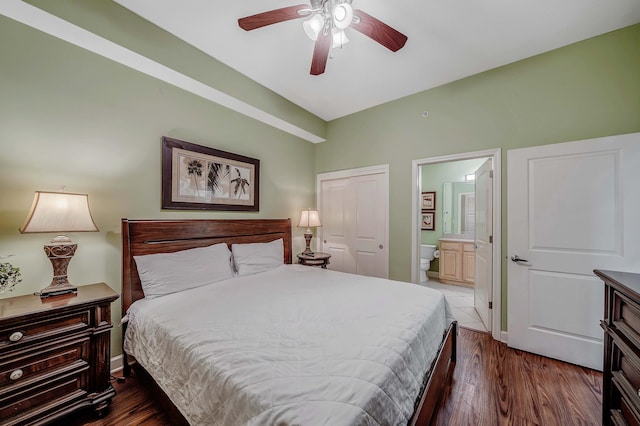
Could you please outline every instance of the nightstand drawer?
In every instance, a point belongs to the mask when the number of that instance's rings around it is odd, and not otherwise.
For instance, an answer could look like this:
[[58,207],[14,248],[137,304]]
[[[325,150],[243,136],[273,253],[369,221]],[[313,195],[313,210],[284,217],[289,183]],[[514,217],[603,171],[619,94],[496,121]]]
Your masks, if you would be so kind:
[[27,322],[0,329],[0,350],[7,348],[22,346],[22,345],[44,339],[54,339],[67,334],[81,332],[89,328],[90,320],[90,313],[88,309],[63,316],[58,316],[34,322]]
[[24,350],[18,353],[14,353],[9,357],[0,357],[0,396],[10,388],[15,392],[15,387],[31,384],[35,381],[50,377],[57,374],[75,362],[82,360],[80,364],[76,363],[76,367],[82,367],[89,358],[90,338],[86,337],[81,339],[74,339],[67,342],[61,342],[45,347],[40,347],[35,350]]
[[38,408],[44,405],[49,405],[48,409],[53,409],[56,404],[54,400],[61,399],[66,403],[73,399],[83,398],[87,393],[85,390],[87,386],[89,365],[85,363],[81,370],[73,370],[62,376],[50,381],[39,383],[33,386],[19,389],[6,395],[0,396],[0,419],[9,419],[15,416],[17,417],[13,419],[15,423],[9,422],[9,424],[20,424],[18,420],[17,416],[30,416],[29,410]]

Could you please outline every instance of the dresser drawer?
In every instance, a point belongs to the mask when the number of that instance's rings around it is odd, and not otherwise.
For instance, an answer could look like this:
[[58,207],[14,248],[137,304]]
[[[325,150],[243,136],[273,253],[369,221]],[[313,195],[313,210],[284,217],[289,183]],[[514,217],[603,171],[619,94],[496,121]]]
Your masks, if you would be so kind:
[[622,396],[621,401],[621,407],[620,411],[622,416],[628,425],[633,426],[640,426],[640,421],[636,415],[636,413],[632,406],[624,396]]
[[62,316],[58,316],[40,320],[40,321],[21,323],[4,328],[0,328],[0,350],[7,349],[14,347],[19,347],[30,342],[34,342],[44,339],[55,339],[66,334],[79,333],[89,328],[90,322],[90,310],[84,310]]
[[609,331],[612,339],[611,350],[611,372],[616,380],[622,382],[621,388],[625,391],[640,404],[640,358],[628,343],[621,337],[617,331]]
[[626,380],[630,386],[634,391],[634,396],[638,396],[639,400],[637,401],[640,402],[640,374],[639,367],[636,365],[638,361],[632,362],[629,357],[625,356],[624,352],[621,352],[621,358],[619,364],[619,369]]
[[[89,356],[90,341],[89,337],[78,339],[71,339],[66,342],[59,342],[53,345],[41,346],[14,353],[9,357],[0,356],[0,396],[10,388],[14,391],[16,387],[31,385],[36,381],[48,378],[54,375],[75,363],[81,366],[87,363]],[[83,361],[79,364],[75,362]]]
[[625,426],[627,425],[636,426],[640,426],[640,416],[634,403],[630,401],[625,392],[621,391],[616,384],[613,390],[613,400],[617,401],[614,405],[618,408],[612,408],[610,412],[611,416],[611,423],[615,425]]
[[640,425],[640,413],[637,408],[640,407],[640,360],[637,354],[627,344],[622,338],[614,333],[611,335],[613,340],[611,347],[611,375],[612,379],[611,418],[614,424],[619,424],[621,417],[627,422],[622,424]]

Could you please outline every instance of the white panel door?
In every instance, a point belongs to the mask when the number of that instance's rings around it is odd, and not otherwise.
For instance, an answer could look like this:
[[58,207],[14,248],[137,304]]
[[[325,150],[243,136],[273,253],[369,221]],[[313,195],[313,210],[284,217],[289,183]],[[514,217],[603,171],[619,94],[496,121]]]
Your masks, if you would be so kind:
[[332,255],[328,269],[363,275],[388,278],[387,224],[388,204],[388,176],[382,172],[345,178],[322,180],[320,185],[322,193],[320,211],[322,227],[322,237],[320,243],[321,251]]
[[492,331],[492,320],[489,305],[492,300],[493,262],[493,207],[493,196],[492,167],[493,159],[489,158],[475,173],[475,255],[474,306],[487,330]]
[[352,245],[355,257],[355,274],[388,278],[388,252],[385,246],[385,239],[387,215],[387,179],[382,173],[349,178],[352,193],[354,220],[352,230]]
[[322,239],[320,242],[320,251],[331,254],[330,262],[327,268],[343,272],[355,271],[355,263],[349,247],[349,243],[347,233],[347,212],[346,208],[349,203],[349,194],[348,189],[349,179],[324,180],[321,185],[322,197],[322,204],[320,207],[320,211],[322,227]]
[[596,369],[602,370],[603,334],[598,322],[603,318],[603,283],[592,274],[593,268],[640,272],[640,190],[640,133],[514,150],[508,152],[508,243],[510,260],[508,268],[508,322],[509,346]]

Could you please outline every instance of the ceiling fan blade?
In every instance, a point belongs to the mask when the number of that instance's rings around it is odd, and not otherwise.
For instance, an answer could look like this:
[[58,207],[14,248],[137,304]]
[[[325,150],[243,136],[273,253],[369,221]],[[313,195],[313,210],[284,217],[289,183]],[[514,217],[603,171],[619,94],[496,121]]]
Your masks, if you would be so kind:
[[408,37],[393,28],[359,9],[354,10],[354,15],[360,19],[358,23],[356,18],[350,27],[365,35],[389,49],[395,52],[402,48],[405,44]]
[[282,22],[289,20],[296,19],[308,16],[308,14],[299,14],[298,11],[306,9],[311,10],[308,4],[301,4],[299,5],[286,7],[265,12],[245,17],[238,19],[238,23],[241,28],[247,31]]
[[311,67],[310,72],[311,75],[319,75],[325,72],[325,69],[329,54],[331,43],[331,38],[329,33],[325,34],[321,31],[316,41],[314,49]]

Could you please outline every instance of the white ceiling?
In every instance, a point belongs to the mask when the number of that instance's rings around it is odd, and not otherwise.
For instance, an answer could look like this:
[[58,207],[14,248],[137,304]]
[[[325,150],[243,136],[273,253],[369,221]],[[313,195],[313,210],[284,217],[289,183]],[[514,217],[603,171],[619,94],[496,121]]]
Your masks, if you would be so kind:
[[397,29],[409,37],[405,47],[395,54],[353,29],[347,29],[351,41],[329,59],[325,73],[319,76],[309,75],[314,42],[307,38],[302,28],[303,19],[289,21],[247,32],[238,27],[237,18],[306,2],[298,0],[232,1],[224,0],[114,0],[123,6],[319,117],[328,121],[377,105],[620,28],[640,22],[640,0],[630,0],[353,0],[353,8],[362,10]]

